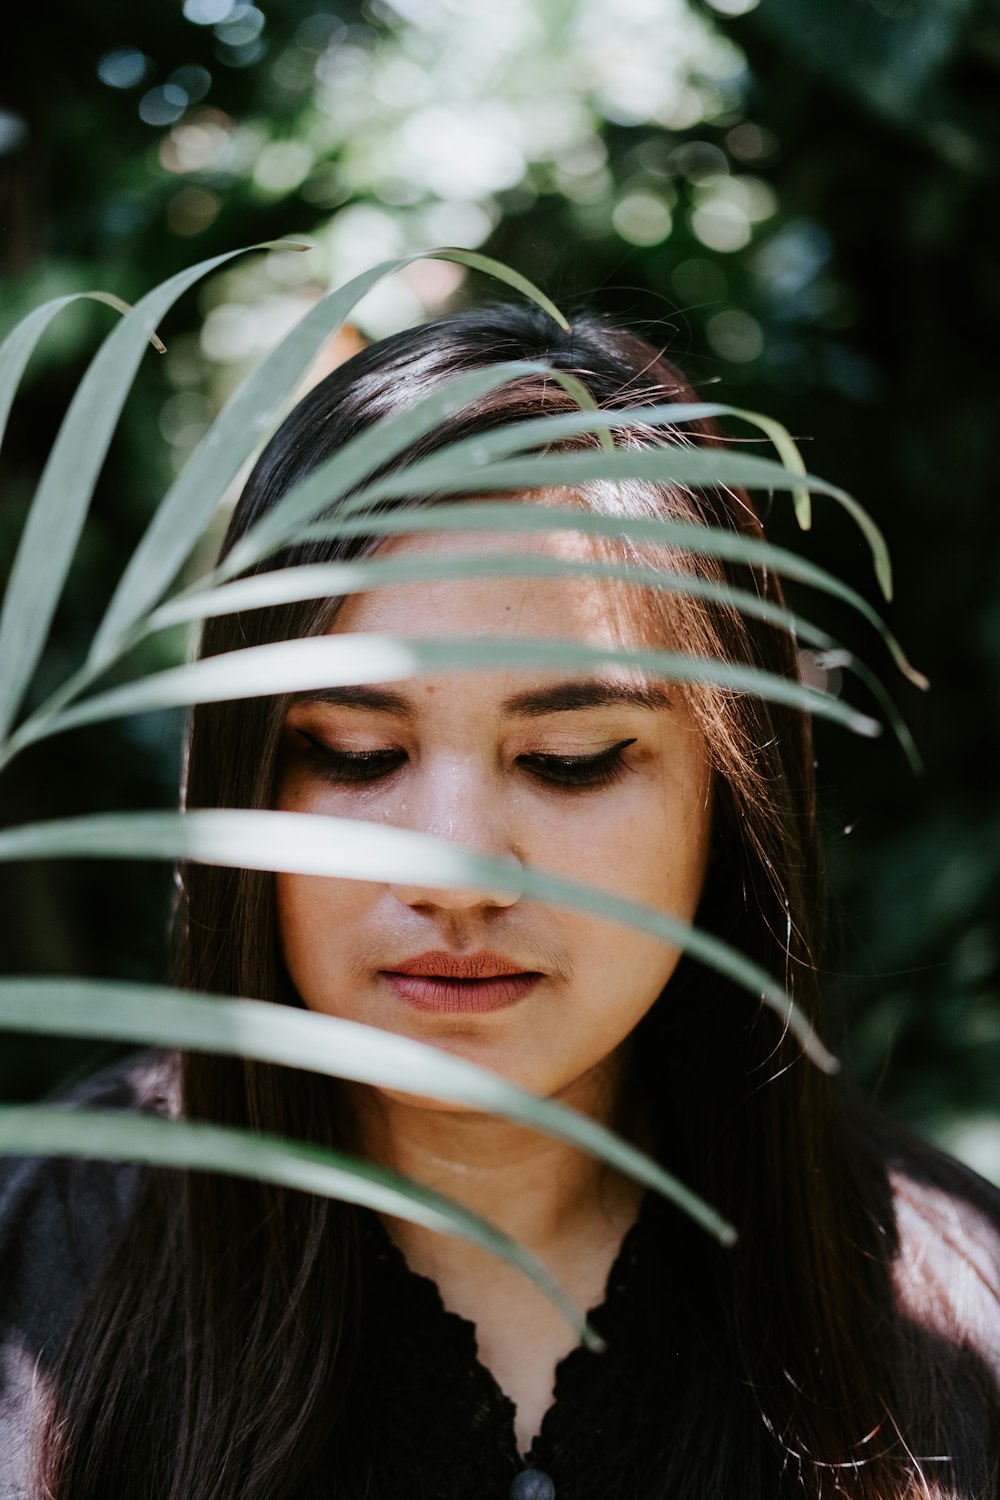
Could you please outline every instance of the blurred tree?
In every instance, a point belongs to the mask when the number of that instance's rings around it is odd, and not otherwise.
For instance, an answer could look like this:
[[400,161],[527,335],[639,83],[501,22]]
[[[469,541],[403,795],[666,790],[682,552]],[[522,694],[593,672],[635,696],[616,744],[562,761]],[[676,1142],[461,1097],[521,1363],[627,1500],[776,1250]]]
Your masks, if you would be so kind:
[[[818,736],[837,917],[831,979],[850,1023],[847,1051],[855,1071],[894,1108],[1000,1179],[1000,799],[993,770],[1000,733],[1000,538],[989,482],[996,466],[991,329],[997,314],[1000,9],[995,0],[730,0],[617,0],[612,26],[605,0],[373,0],[365,6],[274,0],[265,10],[239,0],[70,5],[60,0],[7,51],[0,123],[5,325],[52,291],[99,285],[131,298],[190,260],[244,243],[308,232],[318,247],[309,257],[279,251],[238,263],[177,308],[164,331],[169,355],[148,362],[107,465],[86,544],[53,633],[50,671],[75,660],[154,502],[232,386],[322,290],[384,255],[439,242],[484,245],[570,303],[581,298],[652,333],[710,395],[771,411],[808,441],[811,467],[859,493],[887,532],[898,575],[891,622],[934,685],[930,696],[896,688],[928,764],[917,783],[895,749]],[[166,961],[164,872],[41,869],[2,875],[8,969],[159,975]],[[172,802],[177,773],[175,725],[145,720],[57,741],[0,780],[0,817]],[[9,556],[45,449],[108,311],[84,305],[61,318],[32,366],[8,442],[0,546]],[[357,315],[361,335],[378,336],[468,296],[455,268],[421,262],[368,298]],[[875,598],[855,530],[821,505],[808,550]],[[28,1095],[52,1079],[53,1059],[25,1039],[6,1070],[6,1089]],[[850,620],[822,621],[867,657],[874,645]],[[776,505],[771,531],[790,541],[794,522]],[[351,352],[351,334],[329,353],[328,364]]]

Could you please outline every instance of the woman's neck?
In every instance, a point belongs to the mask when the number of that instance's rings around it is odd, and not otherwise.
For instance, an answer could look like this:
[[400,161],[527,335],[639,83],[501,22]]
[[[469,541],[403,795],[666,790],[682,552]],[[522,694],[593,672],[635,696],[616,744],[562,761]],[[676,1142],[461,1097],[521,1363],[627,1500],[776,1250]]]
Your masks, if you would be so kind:
[[[609,1274],[625,1234],[638,1215],[642,1187],[564,1142],[482,1113],[433,1108],[422,1102],[354,1086],[351,1113],[356,1146],[366,1155],[447,1196],[481,1216],[533,1253],[555,1276],[581,1312],[603,1303]],[[552,1402],[558,1365],[577,1340],[565,1317],[520,1270],[459,1237],[437,1233],[403,1219],[386,1218],[386,1227],[414,1271],[435,1281],[445,1307],[473,1324],[477,1356],[513,1403],[518,1450],[526,1453]],[[637,1110],[627,1088],[626,1047],[558,1095],[558,1101],[596,1119],[648,1149],[648,1132],[636,1123]]]
[[[439,1192],[486,1219],[554,1267],[584,1238],[622,1232],[636,1218],[642,1187],[565,1142],[487,1114],[445,1108],[353,1084],[348,1095],[360,1154]],[[624,1097],[625,1053],[620,1051],[559,1094],[557,1101],[603,1122],[649,1149],[642,1125]],[[386,1224],[414,1268],[435,1276],[446,1263],[454,1267],[478,1260],[482,1253],[470,1246],[395,1217]]]

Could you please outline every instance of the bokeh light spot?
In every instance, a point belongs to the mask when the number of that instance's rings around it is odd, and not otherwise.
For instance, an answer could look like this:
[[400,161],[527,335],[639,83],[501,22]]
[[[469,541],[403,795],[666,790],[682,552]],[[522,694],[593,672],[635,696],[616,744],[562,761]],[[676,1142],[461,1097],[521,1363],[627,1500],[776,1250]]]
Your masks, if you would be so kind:
[[236,0],[184,0],[183,11],[184,17],[195,24],[207,26],[220,24],[226,20],[235,8]]
[[450,201],[430,204],[422,211],[421,218],[424,230],[423,240],[429,245],[450,245],[468,249],[478,247],[487,239],[495,226],[496,215],[488,210],[487,206],[479,203]]
[[175,235],[190,236],[200,233],[214,221],[221,207],[221,201],[218,195],[206,189],[191,186],[183,188],[171,198],[167,206],[166,217],[168,227]]
[[201,351],[208,359],[221,364],[239,363],[271,350],[300,321],[310,301],[301,288],[257,297],[252,305],[241,302],[225,302],[211,309],[206,318],[201,331]]
[[702,179],[700,186],[714,198],[729,202],[740,208],[752,223],[757,223],[772,217],[776,212],[778,207],[776,194],[770,184],[758,177],[748,175],[726,176]]
[[402,271],[401,276],[416,293],[427,311],[437,310],[454,294],[467,276],[466,268],[453,262],[428,259],[413,262]]
[[742,122],[727,132],[725,139],[727,149],[737,160],[749,162],[774,160],[778,152],[778,141],[771,131],[750,122]]
[[23,117],[13,112],[0,108],[0,155],[10,154],[19,149],[28,140],[29,132],[27,123]]
[[139,114],[144,123],[160,127],[173,124],[180,118],[188,104],[188,96],[184,89],[175,84],[166,84],[150,90],[141,98],[139,105]]
[[726,253],[740,250],[747,245],[752,237],[752,225],[772,216],[777,207],[776,194],[763,179],[747,176],[736,177],[720,174],[702,177],[695,190],[696,203],[690,218],[691,227],[697,238],[709,248]]
[[660,196],[648,191],[638,190],[625,194],[616,204],[612,214],[612,223],[622,238],[635,245],[646,246],[660,243],[669,236],[672,226],[672,218],[669,206]]
[[332,209],[343,203],[351,195],[345,183],[339,166],[333,163],[325,163],[312,172],[302,186],[300,196],[307,202],[322,209]]
[[190,104],[197,103],[204,99],[211,87],[212,79],[210,72],[202,66],[193,64],[180,66],[167,78],[167,85],[177,87],[183,90]]
[[776,299],[788,303],[806,290],[831,259],[832,244],[827,230],[816,221],[803,218],[789,221],[755,252],[754,269]]
[[148,77],[152,67],[151,59],[138,49],[130,46],[115,49],[103,55],[98,63],[97,72],[99,79],[108,86],[119,89],[128,89],[138,86]]
[[215,33],[219,41],[231,47],[239,49],[255,42],[263,29],[265,22],[264,13],[255,6],[247,4],[237,4],[225,20],[216,25]]
[[266,193],[278,196],[291,192],[303,182],[313,166],[313,155],[308,146],[298,140],[281,140],[272,142],[262,150],[255,165],[253,175],[255,184]]
[[748,363],[760,357],[764,348],[763,334],[759,322],[746,312],[738,309],[724,309],[709,318],[706,325],[706,335],[710,344],[717,354],[733,363]]
[[346,23],[338,16],[325,12],[319,12],[303,20],[295,31],[295,41],[298,46],[307,51],[316,54],[323,52],[335,38],[342,37],[347,30]]
[[752,235],[749,219],[744,209],[735,204],[716,197],[697,204],[690,213],[690,226],[697,239],[708,248],[725,253],[735,252],[745,247],[750,242]]
[[694,184],[724,174],[728,171],[728,162],[724,152],[717,146],[709,142],[694,140],[682,144],[672,151],[668,159],[668,165],[670,169]]
[[215,49],[215,57],[229,67],[238,68],[250,67],[261,58],[266,50],[264,42],[259,36],[257,39],[238,46],[220,42]]
[[264,264],[269,278],[285,286],[299,286],[311,280],[315,269],[312,255],[294,251],[274,250],[266,256]]
[[499,101],[468,101],[446,106],[434,104],[417,109],[402,121],[394,139],[391,164],[398,175],[411,176],[441,198],[469,199],[516,185],[522,179],[526,164],[513,111]]
[[160,411],[159,426],[161,434],[167,442],[176,447],[188,449],[195,445],[210,425],[213,417],[212,407],[207,397],[197,391],[183,391],[167,399]]
[[233,153],[233,121],[227,114],[214,109],[204,109],[198,111],[182,123],[175,126],[162,140],[159,150],[160,163],[167,171],[178,173],[225,169]]

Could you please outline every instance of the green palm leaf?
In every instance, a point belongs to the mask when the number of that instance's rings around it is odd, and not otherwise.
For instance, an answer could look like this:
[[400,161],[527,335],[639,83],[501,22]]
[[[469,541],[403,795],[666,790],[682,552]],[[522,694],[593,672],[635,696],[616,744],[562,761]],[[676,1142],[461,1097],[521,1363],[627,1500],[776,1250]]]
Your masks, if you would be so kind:
[[585,911],[646,933],[672,947],[683,948],[776,1011],[811,1060],[830,1073],[838,1066],[788,994],[762,968],[723,942],[680,919],[607,892],[510,861],[487,857],[449,842],[393,826],[318,815],[268,811],[206,809],[182,813],[162,812],[103,814],[22,826],[0,832],[0,860],[64,857],[185,860],[231,867],[387,882],[408,881],[439,888],[484,886],[520,892],[532,899]]
[[[163,282],[133,307],[104,341],[76,391],[45,466],[17,552],[0,615],[0,741],[5,736],[15,718],[25,690],[41,654],[110,441],[145,348],[166,311],[194,283],[241,252],[235,250],[200,263]],[[23,340],[12,348],[8,338],[8,369],[15,369],[23,351]]]
[[346,633],[269,644],[212,656],[107,690],[53,715],[28,721],[9,741],[7,759],[34,741],[80,726],[152,710],[360,683],[397,681],[438,670],[576,669],[586,671],[605,664],[633,667],[677,682],[708,683],[801,709],[870,737],[882,733],[879,723],[832,696],[798,682],[753,668],[690,653],[588,646],[571,640],[521,638],[511,640],[415,638]]
[[393,584],[477,577],[560,577],[583,576],[620,581],[703,599],[772,624],[814,645],[829,649],[835,644],[829,635],[790,611],[759,595],[680,572],[625,563],[610,563],[532,555],[496,557],[471,553],[450,556],[380,557],[356,561],[307,564],[260,573],[209,588],[188,589],[158,608],[143,623],[144,634],[227,614],[281,604],[350,595]]
[[[435,531],[492,531],[512,533],[536,533],[560,528],[597,536],[623,536],[708,557],[714,557],[772,571],[826,593],[855,609],[877,630],[901,672],[917,687],[927,691],[929,680],[909,662],[903,648],[866,599],[829,572],[785,548],[721,529],[659,518],[625,519],[566,506],[535,504],[521,506],[499,503],[461,501],[445,504],[325,518],[305,528],[298,536],[301,540],[356,536],[406,535]],[[478,474],[471,488],[479,486]]]
[[340,328],[356,305],[379,280],[422,258],[437,258],[475,266],[529,296],[565,327],[565,320],[548,298],[520,275],[490,258],[457,249],[444,249],[400,257],[380,263],[321,300],[279,344],[235,394],[204,437],[160,506],[126,569],[91,646],[89,666],[93,672],[109,662],[135,622],[163,595],[188,555],[193,543],[211,521],[222,493],[257,446],[324,343]]
[[[672,426],[712,417],[736,417],[763,431],[774,444],[788,474],[799,520],[805,530],[811,523],[808,485],[794,482],[809,479],[798,448],[783,425],[759,413],[718,403],[670,403],[620,409],[597,409],[579,382],[580,394],[573,390],[582,411],[522,421],[452,443],[447,451],[456,473],[481,468],[489,462],[582,434],[599,434],[607,451],[615,451],[611,435],[615,430]],[[372,432],[363,433],[318,467],[286,496],[242,539],[227,562],[227,576],[244,570],[294,534],[294,524],[344,495],[368,473],[394,457],[407,443],[406,430],[412,423],[415,437],[432,428],[432,422],[423,423],[419,415],[428,403],[445,401],[453,391],[456,405],[443,408],[452,411],[474,396],[464,396],[461,384],[468,376],[456,378],[406,412],[396,413],[381,424],[382,444],[375,443]],[[891,591],[891,566],[885,541],[875,522],[853,498],[836,486],[824,490],[851,511],[870,543],[876,571],[887,598]],[[344,515],[366,503],[364,490],[341,508]],[[552,377],[565,384],[567,378],[558,371],[550,371]]]
[[[436,428],[448,415],[511,381],[532,374],[545,374],[564,383],[567,378],[540,362],[508,361],[453,377],[414,406],[391,415],[375,426],[359,433],[285,495],[239,540],[216,575],[225,579],[236,575],[276,550],[325,507],[348,492],[364,478]],[[463,462],[457,443],[448,450],[455,453],[456,468]],[[587,412],[588,420],[604,420]],[[587,397],[578,381],[574,385]]]
[[554,1276],[537,1257],[477,1215],[433,1190],[369,1161],[298,1142],[211,1124],[107,1111],[37,1106],[0,1106],[0,1154],[33,1155],[44,1154],[135,1162],[193,1170],[220,1172],[301,1190],[354,1203],[462,1238],[520,1269],[543,1291],[588,1346],[600,1351],[605,1345]]
[[[130,311],[129,304],[109,293],[97,290],[60,296],[33,310],[14,327],[0,346],[0,446],[3,441],[11,407],[25,369],[45,330],[61,310],[82,299],[94,300],[106,304],[124,315]],[[165,352],[165,347],[155,334],[150,334],[150,341],[159,353]]]
[[[811,525],[811,493],[828,495],[851,514],[868,542],[883,593],[892,592],[889,556],[880,529],[851,495],[809,473],[789,432],[766,416],[713,402],[598,410],[585,384],[538,361],[514,361],[457,376],[419,403],[361,434],[308,476],[247,533],[222,565],[162,602],[214,515],[224,491],[270,430],[320,348],[376,282],[422,256],[387,260],[324,297],[236,392],[169,489],[123,574],[82,668],[11,735],[21,702],[39,660],[111,438],[147,341],[175,298],[237,251],[186,270],[147,294],[104,341],[70,404],[31,508],[0,617],[0,767],[33,742],[74,726],[159,708],[367,681],[393,681],[434,670],[626,667],[681,682],[712,682],[730,692],[754,694],[871,735],[880,729],[872,718],[799,682],[689,653],[585,647],[575,640],[416,639],[339,634],[238,650],[93,691],[98,679],[139,641],[164,628],[217,615],[430,578],[592,576],[685,593],[785,629],[860,674],[913,757],[912,742],[881,682],[815,626],[756,594],[670,569],[534,556],[372,557],[237,577],[291,543],[318,538],[373,538],[455,530],[529,533],[562,528],[765,568],[822,591],[863,613],[911,681],[926,686],[876,612],[853,589],[791,552],[735,533],[677,521],[622,519],[568,506],[467,502],[463,497],[635,479],[691,487],[739,486],[790,493],[801,527]],[[687,922],[598,889],[393,826],[263,810],[199,810],[189,813],[120,813],[28,825],[0,832],[0,860],[91,857],[179,860],[352,879],[517,889],[527,898],[590,913],[683,949],[775,1011],[812,1061],[831,1072],[837,1065],[787,992],[751,960]],[[593,1121],[430,1047],[371,1028],[252,1000],[192,996],[163,988],[82,981],[0,980],[0,1027],[223,1052],[387,1086],[405,1076],[407,1089],[484,1108],[572,1142],[660,1191],[727,1243],[732,1227],[655,1163]],[[463,1236],[521,1267],[584,1333],[581,1315],[538,1261],[459,1206],[370,1163],[303,1145],[197,1123],[35,1107],[0,1110],[0,1150],[110,1157],[229,1172],[343,1198]],[[579,409],[470,436],[386,475],[384,469],[462,406],[528,374],[559,382]],[[778,459],[678,441],[640,449],[615,447],[614,433],[627,427],[672,428],[709,416],[747,421],[770,439]],[[59,298],[30,314],[0,347],[0,439],[26,363],[52,317],[73,298]],[[445,249],[428,253],[497,277],[568,327],[557,307],[519,274],[475,252]],[[558,443],[586,433],[599,441],[585,450],[559,451]],[[412,509],[395,502],[457,498]]]
[[[566,437],[599,431],[602,435],[633,426],[663,427],[687,423],[706,418],[736,418],[758,428],[771,440],[788,475],[797,518],[803,531],[811,527],[810,486],[821,489],[850,513],[869,544],[876,575],[886,600],[892,598],[892,570],[887,543],[878,525],[859,502],[842,488],[827,484],[821,486],[809,475],[797,446],[784,425],[763,414],[723,403],[697,403],[652,404],[635,408],[602,409],[596,417],[586,410],[533,419],[477,435],[449,447],[458,462],[471,461],[479,466],[540,444],[550,444]],[[803,481],[797,488],[796,477]]]
[[168,987],[93,980],[16,978],[0,980],[0,1030],[24,1030],[233,1055],[384,1087],[484,1110],[572,1144],[647,1185],[680,1207],[723,1243],[731,1243],[735,1232],[715,1210],[644,1154],[588,1116],[524,1090],[482,1068],[417,1040],[343,1019],[259,1001],[193,994]]
[[687,574],[635,565],[554,558],[546,556],[493,557],[471,554],[448,557],[386,558],[298,566],[257,574],[212,588],[188,590],[159,608],[144,622],[143,632],[150,633],[181,624],[250,609],[358,593],[384,585],[470,577],[558,577],[583,576],[627,582],[666,592],[676,592],[736,610],[785,630],[801,641],[820,649],[832,664],[855,672],[876,698],[914,770],[919,773],[923,765],[906,723],[879,677],[826,633],[790,611],[758,595]]

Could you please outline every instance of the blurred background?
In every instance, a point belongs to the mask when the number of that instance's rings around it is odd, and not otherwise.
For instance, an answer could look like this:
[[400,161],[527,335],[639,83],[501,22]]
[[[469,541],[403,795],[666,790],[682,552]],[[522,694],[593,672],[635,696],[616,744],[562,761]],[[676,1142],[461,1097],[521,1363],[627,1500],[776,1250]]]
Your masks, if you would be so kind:
[[[307,233],[318,249],[245,257],[182,300],[160,329],[169,352],[147,357],[108,460],[33,698],[37,700],[79,662],[111,591],[156,502],[234,386],[327,287],[387,256],[440,243],[480,248],[521,269],[564,306],[585,302],[642,331],[680,364],[704,397],[765,410],[791,427],[813,471],[855,492],[887,533],[897,575],[888,621],[934,686],[923,696],[896,674],[876,637],[844,610],[793,593],[793,601],[881,671],[912,728],[927,768],[915,778],[890,734],[873,743],[821,726],[817,751],[833,902],[827,983],[843,1022],[841,1049],[856,1080],[892,1111],[1000,1183],[1000,529],[996,355],[1000,284],[1000,2],[992,0],[601,0],[290,0],[55,0],[6,38],[0,83],[0,334],[43,298],[97,286],[132,301],[182,266],[235,246]],[[0,867],[0,967],[7,972],[163,978],[171,878],[161,867],[67,862]],[[106,809],[174,805],[178,770],[178,721],[149,715],[36,745],[0,777],[0,824]],[[0,566],[8,568],[37,477],[76,382],[115,314],[87,302],[62,313],[30,365],[1,459]],[[361,343],[496,289],[451,265],[422,261],[377,288],[323,359],[332,366]],[[866,549],[853,525],[819,496],[811,534],[797,532],[786,497],[776,497],[768,523],[773,538],[804,551],[880,605]],[[95,1064],[93,1046],[0,1038],[0,1095],[28,1099]],[[159,637],[141,665],[172,662],[184,643]],[[852,701],[872,707],[852,678]]]

